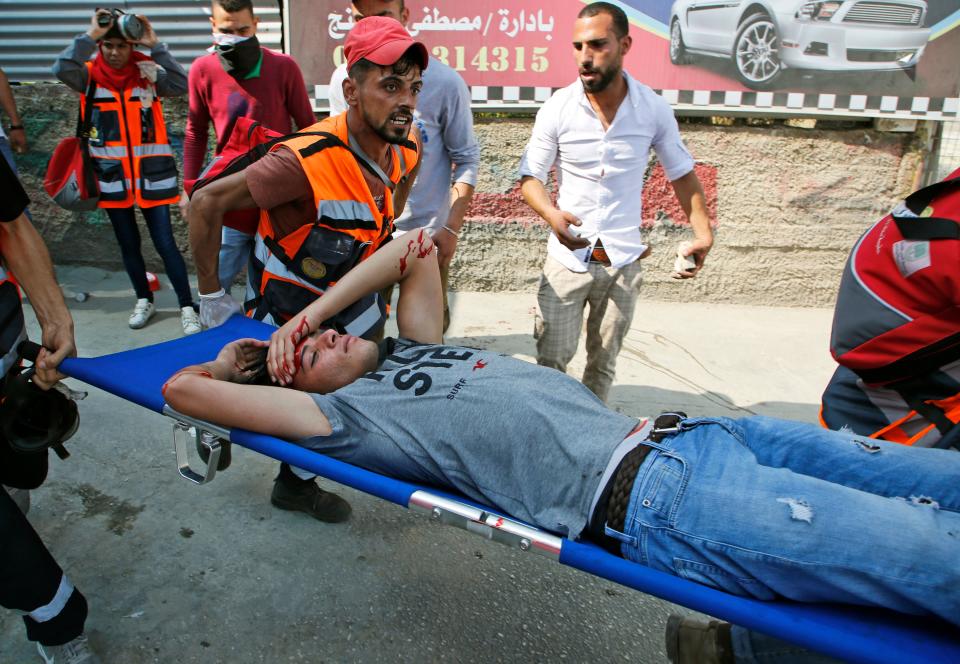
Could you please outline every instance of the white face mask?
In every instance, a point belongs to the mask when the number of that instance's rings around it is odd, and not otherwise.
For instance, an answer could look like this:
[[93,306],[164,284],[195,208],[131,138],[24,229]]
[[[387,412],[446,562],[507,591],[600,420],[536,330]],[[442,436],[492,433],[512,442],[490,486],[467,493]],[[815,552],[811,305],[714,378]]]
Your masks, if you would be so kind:
[[213,32],[212,35],[214,44],[224,46],[233,46],[249,39],[249,36],[238,36],[240,35]]

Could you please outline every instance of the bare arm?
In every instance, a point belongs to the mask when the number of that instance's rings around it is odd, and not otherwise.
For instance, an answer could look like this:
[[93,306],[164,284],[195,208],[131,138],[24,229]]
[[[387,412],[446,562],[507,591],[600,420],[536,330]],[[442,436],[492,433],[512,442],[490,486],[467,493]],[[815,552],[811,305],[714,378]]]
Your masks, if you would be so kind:
[[693,255],[696,261],[696,266],[690,270],[674,275],[678,278],[693,278],[702,268],[706,257],[713,245],[713,234],[707,209],[705,196],[701,183],[693,170],[680,178],[671,182],[676,196],[691,224],[694,234],[694,239],[687,255]]
[[560,242],[569,249],[573,250],[583,248],[589,245],[589,241],[571,233],[568,227],[581,225],[580,220],[572,213],[560,210],[553,205],[543,183],[538,178],[529,175],[521,177],[521,192],[526,203],[542,218],[548,223]]
[[263,363],[263,353],[267,343],[249,338],[226,345],[214,361],[185,368],[173,376],[164,387],[164,396],[168,404],[185,415],[206,420],[228,428],[241,428],[286,439],[296,439],[317,435],[329,435],[331,428],[327,419],[306,393],[274,386],[244,384],[255,372],[255,368]]
[[213,182],[193,194],[190,203],[188,215],[189,236],[198,278],[198,287],[201,294],[216,293],[221,287],[218,277],[218,257],[221,239],[222,220],[225,212],[258,207],[251,195],[246,182],[245,173],[242,171]]
[[398,328],[402,336],[423,343],[438,343],[442,341],[442,295],[440,287],[439,270],[433,243],[428,233],[422,229],[407,234],[389,243],[350,271],[332,287],[272,335],[267,363],[268,372],[277,381],[286,383],[293,379],[291,371],[296,344],[307,335],[316,330],[321,324],[364,296],[378,292],[388,285],[399,282],[400,292],[397,310]]
[[0,106],[9,118],[9,123],[12,127],[8,133],[8,137],[11,145],[18,154],[26,151],[27,147],[26,135],[22,125],[22,120],[19,115],[15,99],[7,76],[4,71],[0,68]]
[[457,249],[459,232],[462,227],[465,214],[468,208],[474,192],[474,186],[463,182],[455,182],[451,189],[451,205],[445,226],[450,232],[441,228],[434,235],[434,240],[437,246],[439,264],[443,267],[449,265],[453,258]]
[[53,266],[46,245],[24,213],[13,221],[0,224],[0,241],[6,263],[26,292],[41,327],[41,342],[44,348],[38,358],[35,382],[45,389],[63,377],[56,369],[65,357],[76,355],[73,321],[63,299],[62,293],[56,280]]

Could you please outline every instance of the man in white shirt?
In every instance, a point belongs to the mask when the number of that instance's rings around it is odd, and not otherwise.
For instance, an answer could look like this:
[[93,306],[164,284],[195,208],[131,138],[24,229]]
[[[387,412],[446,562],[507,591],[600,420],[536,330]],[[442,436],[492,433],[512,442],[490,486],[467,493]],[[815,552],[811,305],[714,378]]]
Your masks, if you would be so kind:
[[[590,306],[587,322],[587,364],[581,381],[604,401],[615,376],[616,358],[632,319],[641,279],[640,259],[650,253],[640,234],[642,184],[652,146],[694,231],[694,238],[682,252],[696,263],[674,274],[676,278],[693,278],[701,268],[713,242],[703,189],[694,171],[694,160],[683,144],[670,106],[649,88],[637,82],[622,69],[622,62],[631,45],[628,20],[622,10],[608,2],[594,2],[581,9],[573,31],[574,52],[580,80],[556,92],[541,108],[520,165],[521,189],[526,203],[552,227],[538,295],[539,315],[535,330],[538,364],[564,371],[575,353],[586,305]],[[549,169],[556,163],[559,194],[555,207],[545,188]]]

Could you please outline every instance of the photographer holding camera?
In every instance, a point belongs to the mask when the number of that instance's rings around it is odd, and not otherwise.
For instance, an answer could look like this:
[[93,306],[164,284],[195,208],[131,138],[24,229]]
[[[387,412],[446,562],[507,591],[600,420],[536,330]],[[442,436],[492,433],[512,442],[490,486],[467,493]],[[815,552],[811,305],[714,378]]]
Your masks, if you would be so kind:
[[[76,354],[73,321],[63,299],[46,246],[24,213],[29,199],[10,166],[0,158],[0,238],[3,253],[0,268],[0,309],[4,323],[0,328],[0,383],[6,401],[0,408],[0,483],[14,489],[0,488],[0,605],[22,612],[28,639],[37,642],[39,652],[47,664],[96,664],[100,661],[91,650],[83,631],[88,608],[84,596],[72,585],[23,514],[29,503],[27,491],[41,485],[47,474],[47,444],[60,443],[72,434],[77,424],[75,406],[70,413],[61,408],[68,400],[50,389],[62,376],[56,369],[65,357]],[[26,292],[40,324],[43,347],[36,360],[32,386],[19,376],[17,346],[27,337],[18,291],[5,269],[12,271]],[[25,453],[23,443],[34,445],[40,437],[46,443]],[[18,398],[11,393],[14,382],[22,389]],[[24,421],[28,411],[33,419]],[[50,392],[39,392],[38,387]]]
[[[139,205],[156,249],[161,258],[178,298],[184,335],[200,332],[200,322],[193,303],[185,262],[173,238],[169,205],[179,200],[176,163],[168,140],[160,97],[182,96],[187,92],[187,75],[158,37],[146,17],[126,14],[116,9],[97,9],[87,32],[76,36],[70,46],[60,53],[53,67],[53,75],[80,94],[81,114],[91,122],[88,145],[100,193],[98,206],[107,212],[120,247],[124,265],[136,293],[137,302],[128,322],[132,329],[143,328],[155,313],[152,293],[148,284],[134,208]],[[149,56],[134,50],[137,45],[150,49]]]

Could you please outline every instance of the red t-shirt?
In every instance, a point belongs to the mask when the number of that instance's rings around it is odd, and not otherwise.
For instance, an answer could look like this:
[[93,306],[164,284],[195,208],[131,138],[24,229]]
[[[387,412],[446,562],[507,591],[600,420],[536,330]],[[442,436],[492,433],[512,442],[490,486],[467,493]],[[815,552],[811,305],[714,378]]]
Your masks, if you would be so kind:
[[299,130],[316,123],[302,74],[296,62],[289,56],[262,47],[263,59],[258,77],[238,81],[224,70],[216,54],[209,54],[194,60],[189,73],[189,108],[184,141],[184,179],[190,180],[198,177],[206,155],[209,123],[212,119],[217,139],[216,153],[220,152],[230,135],[236,118],[248,117],[282,134],[293,132],[292,118]]

